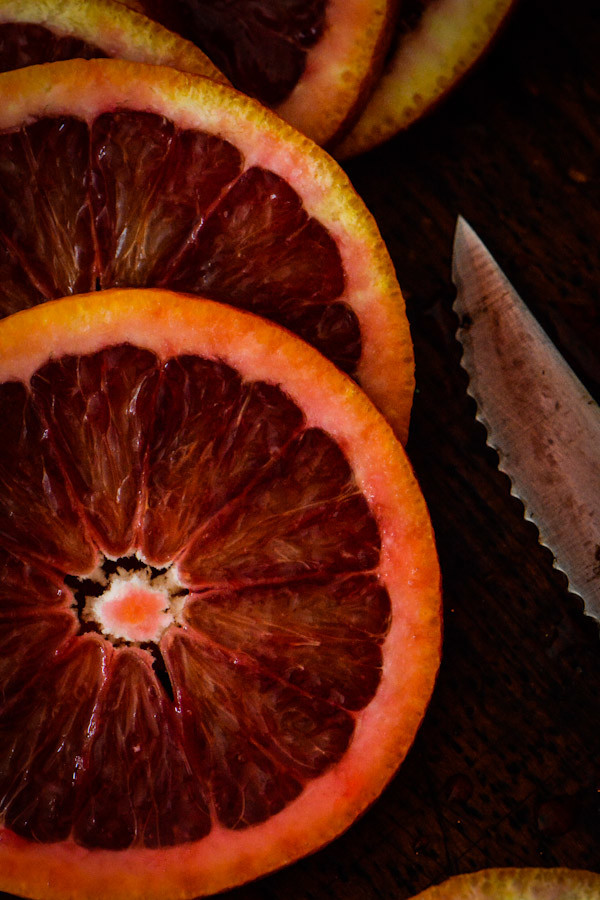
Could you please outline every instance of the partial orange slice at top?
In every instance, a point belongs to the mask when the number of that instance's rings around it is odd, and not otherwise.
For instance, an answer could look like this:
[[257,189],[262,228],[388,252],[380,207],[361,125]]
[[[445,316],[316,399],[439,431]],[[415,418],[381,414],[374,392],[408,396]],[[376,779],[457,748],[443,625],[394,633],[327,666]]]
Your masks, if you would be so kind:
[[127,4],[141,10],[194,41],[229,78],[236,87],[273,108],[288,121],[322,146],[342,137],[355,120],[379,74],[392,33],[391,24],[397,4],[394,0],[259,0],[127,0]]
[[383,73],[353,129],[332,151],[337,159],[347,159],[380,144],[413,123],[431,109],[459,80],[484,52],[505,20],[515,0],[407,0],[401,4],[400,15]]
[[256,312],[298,333],[360,382],[403,440],[406,436],[413,391],[413,353],[404,304],[389,256],[374,222],[343,172],[329,156],[260,104],[221,84],[160,67],[104,59],[67,61],[32,67],[0,75],[0,314],[4,315],[55,297],[117,286],[155,286],[202,294]]
[[46,303],[0,321],[0,670],[0,889],[35,898],[180,900],[229,888],[296,859],[337,836],[378,796],[408,751],[431,694],[440,654],[440,576],[427,510],[403,450],[383,418],[354,383],[306,343],[270,322],[218,303],[161,291],[108,291]]
[[207,76],[223,82],[228,81],[211,61],[194,45],[144,16],[132,11],[112,0],[63,0],[59,3],[42,2],[38,0],[0,0],[0,71],[8,71],[30,65],[67,59],[113,57],[154,64],[171,65],[179,69]]

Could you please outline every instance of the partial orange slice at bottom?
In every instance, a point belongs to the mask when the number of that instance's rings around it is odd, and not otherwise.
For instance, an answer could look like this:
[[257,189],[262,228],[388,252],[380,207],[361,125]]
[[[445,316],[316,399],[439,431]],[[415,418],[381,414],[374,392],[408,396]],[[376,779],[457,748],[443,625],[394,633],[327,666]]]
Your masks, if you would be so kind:
[[484,870],[451,878],[442,884],[431,888],[419,894],[414,900],[600,900],[600,875],[592,872],[562,868],[505,868]]
[[110,291],[43,304],[0,321],[0,415],[5,435],[0,450],[0,683],[4,701],[0,715],[0,889],[36,898],[188,898],[225,889],[289,863],[337,836],[377,797],[404,758],[424,714],[440,659],[440,576],[427,509],[403,450],[385,421],[353,381],[298,338],[258,317],[215,303],[161,291]]

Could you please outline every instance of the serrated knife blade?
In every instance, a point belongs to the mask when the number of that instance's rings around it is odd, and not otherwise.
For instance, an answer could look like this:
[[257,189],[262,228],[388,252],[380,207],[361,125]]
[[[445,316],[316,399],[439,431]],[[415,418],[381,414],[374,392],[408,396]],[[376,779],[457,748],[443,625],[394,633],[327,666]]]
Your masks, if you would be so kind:
[[487,430],[488,444],[498,452],[500,469],[510,477],[514,494],[523,502],[526,517],[537,526],[541,542],[553,552],[556,566],[567,576],[570,590],[583,597],[586,613],[600,621],[600,409],[518,295],[478,236],[462,217],[458,217],[453,252],[453,280],[458,292],[454,305],[460,323],[456,334],[463,347],[462,364],[469,376],[469,392],[477,403],[478,417]]

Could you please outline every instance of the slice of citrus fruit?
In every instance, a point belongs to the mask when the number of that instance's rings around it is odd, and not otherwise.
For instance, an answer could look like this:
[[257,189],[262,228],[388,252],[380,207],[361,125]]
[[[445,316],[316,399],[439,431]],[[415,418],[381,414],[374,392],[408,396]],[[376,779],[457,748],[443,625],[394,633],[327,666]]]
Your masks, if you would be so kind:
[[325,153],[261,105],[226,86],[157,66],[103,59],[65,61],[8,72],[0,76],[0,315],[4,315],[48,299],[113,286],[158,286],[207,295],[263,315],[296,332],[358,380],[404,440],[407,434],[413,388],[413,351],[404,305],[393,267],[375,223],[339,166]]
[[420,118],[449,91],[485,51],[505,20],[516,0],[408,0],[402,6],[395,34],[383,72],[357,122],[343,140],[333,148],[337,159],[347,159],[382,143]]
[[40,2],[40,0],[0,0],[0,71],[8,71],[29,65],[73,58],[116,57],[146,63],[168,65],[226,82],[226,78],[199,48],[146,17],[135,12],[112,0],[63,0],[59,3]]
[[35,898],[187,898],[225,889],[292,861],[337,836],[380,793],[407,752],[427,705],[440,657],[439,572],[427,510],[403,450],[385,421],[355,384],[306,343],[262,318],[220,304],[159,290],[111,291],[49,302],[0,321],[0,409],[4,435],[0,453],[0,799],[0,888]]
[[565,868],[508,868],[504,869],[490,869],[454,877],[417,895],[413,900],[600,900],[600,874],[587,871],[573,870]]
[[232,0],[128,0],[127,5],[140,9],[196,43],[229,78],[236,87],[273,108],[288,121],[322,146],[342,137],[354,121],[379,75],[390,39],[397,0],[317,0],[308,4],[302,0]]

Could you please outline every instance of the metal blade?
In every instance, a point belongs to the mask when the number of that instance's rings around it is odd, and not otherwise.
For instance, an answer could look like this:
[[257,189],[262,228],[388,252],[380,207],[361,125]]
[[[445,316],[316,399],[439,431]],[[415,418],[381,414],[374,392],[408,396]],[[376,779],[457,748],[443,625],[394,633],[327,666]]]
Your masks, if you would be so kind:
[[461,321],[457,335],[464,348],[462,363],[470,378],[469,391],[478,405],[478,417],[488,431],[488,442],[499,454],[501,468],[511,479],[514,494],[524,503],[526,517],[537,525],[541,542],[553,552],[557,567],[566,574],[571,590],[583,597],[586,612],[600,621],[600,409],[530,312],[468,223],[459,217],[454,242],[453,279],[458,291],[454,307]]

